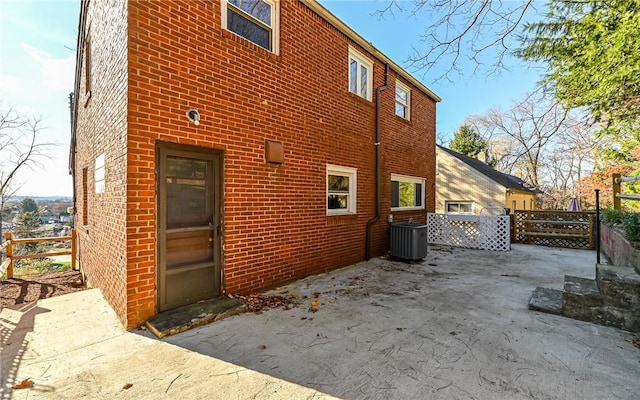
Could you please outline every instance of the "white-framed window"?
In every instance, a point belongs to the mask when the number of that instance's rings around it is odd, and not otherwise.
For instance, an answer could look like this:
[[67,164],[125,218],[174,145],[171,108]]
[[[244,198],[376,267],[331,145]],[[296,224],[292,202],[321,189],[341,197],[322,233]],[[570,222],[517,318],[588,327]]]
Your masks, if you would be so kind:
[[95,193],[105,193],[105,155],[104,153],[95,158],[95,164],[94,171],[95,183]]
[[225,29],[243,37],[261,47],[274,53],[278,54],[279,50],[279,0],[222,0],[222,25]]
[[474,201],[445,201],[445,207],[446,213],[453,214],[474,214]]
[[395,98],[395,113],[396,115],[410,121],[410,114],[411,92],[410,88],[408,86],[397,80],[396,79]]
[[426,180],[423,178],[392,174],[391,177],[391,206],[392,210],[397,210],[424,209],[425,207],[424,201],[425,197],[425,184]]
[[370,101],[372,100],[373,63],[372,61],[356,50],[350,47],[349,50],[349,91]]
[[357,171],[358,170],[354,168],[331,165],[327,165],[326,171],[327,181],[327,215],[356,214]]

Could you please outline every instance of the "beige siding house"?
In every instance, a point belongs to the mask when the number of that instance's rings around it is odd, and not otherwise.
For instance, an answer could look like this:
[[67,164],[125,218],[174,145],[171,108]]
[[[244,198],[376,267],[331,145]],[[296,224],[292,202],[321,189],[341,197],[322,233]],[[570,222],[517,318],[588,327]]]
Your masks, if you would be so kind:
[[436,192],[436,213],[445,213],[476,214],[486,213],[495,214],[499,208],[506,208],[512,210],[530,210],[535,209],[535,196],[538,191],[518,177],[499,172],[480,160],[466,156],[444,147],[437,145]]

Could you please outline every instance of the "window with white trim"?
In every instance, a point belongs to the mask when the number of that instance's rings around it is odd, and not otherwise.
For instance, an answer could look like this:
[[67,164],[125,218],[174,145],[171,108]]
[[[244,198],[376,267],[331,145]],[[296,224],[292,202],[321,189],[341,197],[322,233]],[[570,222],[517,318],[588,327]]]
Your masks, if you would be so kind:
[[327,215],[352,214],[356,214],[357,170],[354,168],[344,167],[332,165],[327,165]]
[[278,33],[279,11],[279,0],[222,0],[222,23],[224,28],[274,53],[278,54]]
[[410,121],[410,110],[411,92],[410,88],[401,82],[396,79],[395,98],[395,113],[396,115]]
[[425,207],[424,201],[425,197],[425,179],[423,178],[392,174],[391,177],[391,206],[392,210],[397,210],[424,209]]
[[95,161],[94,175],[95,179],[95,193],[105,193],[105,154],[103,153],[96,158]]
[[373,63],[373,62],[353,48],[349,48],[349,91],[370,101],[372,100]]
[[471,201],[445,201],[445,207],[446,213],[453,214],[474,214],[474,203]]

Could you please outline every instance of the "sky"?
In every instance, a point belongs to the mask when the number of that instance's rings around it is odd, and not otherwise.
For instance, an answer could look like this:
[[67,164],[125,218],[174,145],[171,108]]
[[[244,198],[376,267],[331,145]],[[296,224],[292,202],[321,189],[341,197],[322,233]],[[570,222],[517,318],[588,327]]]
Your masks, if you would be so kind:
[[[17,179],[20,186],[16,194],[27,196],[71,196],[73,192],[71,177],[68,173],[68,162],[70,131],[68,96],[73,91],[78,20],[80,0],[0,0],[0,108],[14,107],[20,114],[42,118],[44,140],[58,144],[50,151],[50,158],[41,161],[42,167],[24,171]],[[395,13],[382,20],[372,14],[386,3],[382,0],[320,0],[321,4],[394,61],[405,68],[443,99],[437,106],[437,136],[447,143],[458,126],[462,124],[467,116],[486,113],[492,107],[508,108],[511,103],[534,89],[538,76],[516,61],[512,62],[510,70],[487,78],[472,75],[473,64],[463,64],[465,74],[453,81],[432,82],[439,71],[425,73],[408,68],[406,62],[414,47],[425,46],[419,39],[429,21],[424,17],[414,18],[405,13]]]

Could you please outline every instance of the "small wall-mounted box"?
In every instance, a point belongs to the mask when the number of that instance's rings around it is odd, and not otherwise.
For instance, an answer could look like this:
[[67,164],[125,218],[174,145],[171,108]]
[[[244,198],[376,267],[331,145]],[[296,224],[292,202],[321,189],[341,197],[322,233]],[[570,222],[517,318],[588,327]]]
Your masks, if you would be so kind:
[[75,207],[67,207],[67,213],[69,214],[73,214],[71,215],[75,214]]
[[266,140],[265,143],[265,161],[269,163],[281,164],[284,163],[284,150],[283,143],[278,141]]

